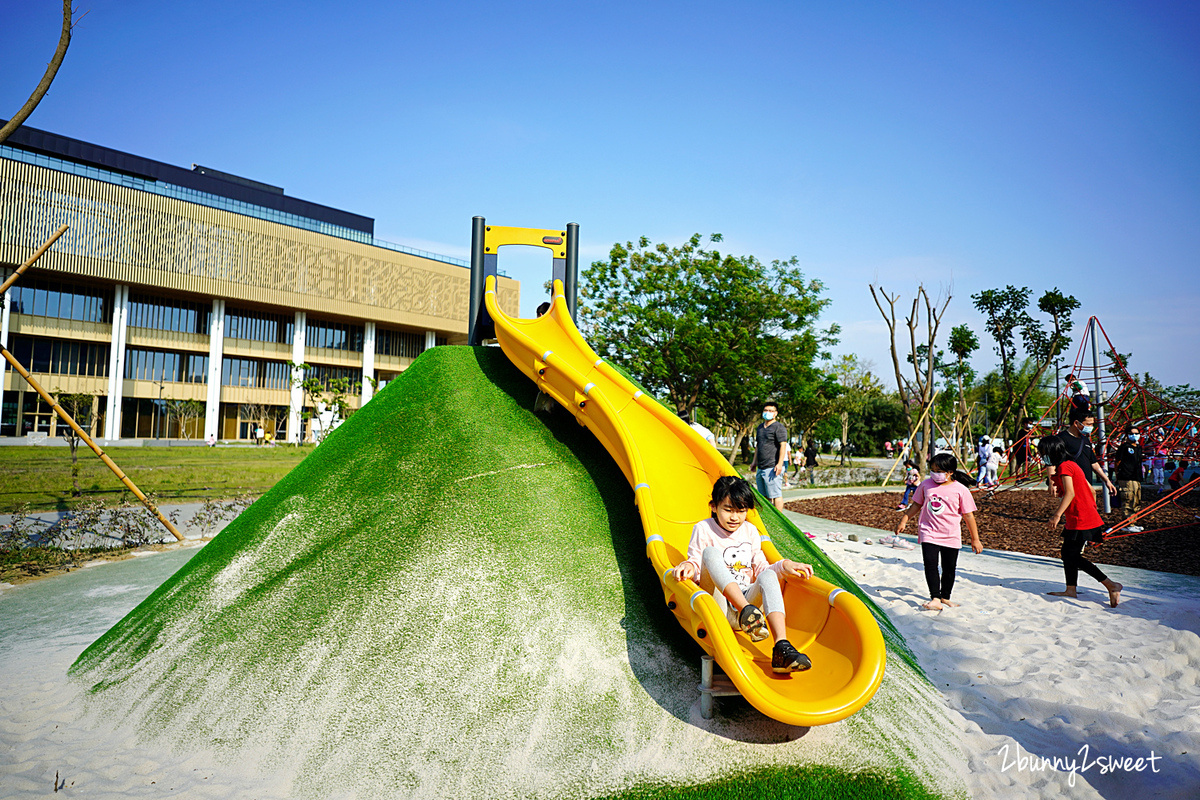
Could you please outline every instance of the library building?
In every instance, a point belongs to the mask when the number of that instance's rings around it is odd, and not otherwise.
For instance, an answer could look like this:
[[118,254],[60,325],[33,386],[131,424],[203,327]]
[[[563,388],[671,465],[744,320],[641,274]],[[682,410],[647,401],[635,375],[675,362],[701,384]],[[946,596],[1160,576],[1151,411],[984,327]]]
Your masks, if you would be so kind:
[[[4,295],[0,340],[48,393],[75,398],[79,424],[98,440],[245,440],[258,435],[280,442],[311,441],[320,416],[300,382],[349,386],[349,407],[357,409],[429,347],[467,342],[469,262],[374,239],[374,219],[288,196],[283,189],[197,165],[187,169],[23,126],[0,146],[0,267],[7,277],[64,224],[69,228]],[[0,437],[23,437],[30,442],[57,436],[66,426],[17,372],[0,359]],[[520,284],[501,276],[496,294],[502,309],[517,314]]]

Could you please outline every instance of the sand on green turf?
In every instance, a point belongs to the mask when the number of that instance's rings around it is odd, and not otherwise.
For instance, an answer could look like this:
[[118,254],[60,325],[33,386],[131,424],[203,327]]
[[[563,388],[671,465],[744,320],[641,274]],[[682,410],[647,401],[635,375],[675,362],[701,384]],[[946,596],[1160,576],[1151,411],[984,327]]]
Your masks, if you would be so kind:
[[[784,781],[803,784],[823,796],[888,797],[962,796],[963,755],[955,745],[961,719],[950,713],[911,659],[898,633],[874,606],[889,644],[887,676],[872,703],[846,721],[813,729],[793,728],[766,718],[739,699],[720,700],[715,720],[700,719],[697,699],[699,649],[676,624],[644,559],[642,531],[626,481],[599,444],[561,408],[546,418],[532,414],[535,390],[496,348],[440,347],[426,353],[170,579],[83,653],[70,672],[90,692],[89,713],[136,730],[141,740],[181,752],[213,750],[218,757],[280,776],[288,796],[428,796],[648,797],[705,791],[717,798]],[[764,516],[779,549],[816,566],[818,575],[857,592],[853,583],[779,515]]]

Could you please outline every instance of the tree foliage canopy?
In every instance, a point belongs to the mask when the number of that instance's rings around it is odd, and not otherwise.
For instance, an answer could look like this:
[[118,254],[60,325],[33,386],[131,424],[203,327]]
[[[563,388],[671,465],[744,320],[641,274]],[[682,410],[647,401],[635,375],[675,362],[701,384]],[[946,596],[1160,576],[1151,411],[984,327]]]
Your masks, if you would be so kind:
[[[699,233],[681,245],[655,244],[646,238],[613,246],[608,260],[594,262],[585,270],[580,319],[586,336],[600,355],[623,366],[651,391],[666,397],[682,417],[701,404],[722,422],[740,426],[767,397],[818,377],[810,365],[837,332],[836,327],[822,333],[814,329],[816,319],[829,302],[819,281],[805,279],[796,258],[764,264],[753,256],[733,256],[705,247]],[[722,240],[718,233],[708,237],[712,245]]]

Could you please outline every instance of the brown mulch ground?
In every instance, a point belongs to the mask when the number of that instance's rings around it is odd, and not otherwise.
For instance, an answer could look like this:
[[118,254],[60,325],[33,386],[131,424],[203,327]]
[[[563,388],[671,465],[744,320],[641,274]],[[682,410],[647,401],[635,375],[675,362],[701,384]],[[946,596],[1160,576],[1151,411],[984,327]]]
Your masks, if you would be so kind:
[[[1189,493],[1174,504],[1169,504],[1138,520],[1147,532],[1114,539],[1099,545],[1088,545],[1084,556],[1097,563],[1200,576],[1200,493]],[[1054,557],[1060,557],[1061,536],[1049,530],[1048,522],[1057,504],[1044,489],[1024,490],[1003,489],[990,497],[976,492],[977,514],[981,541],[986,548]],[[901,493],[883,493],[848,495],[786,502],[786,508],[795,512],[835,521],[894,531],[900,512],[896,510]],[[1113,524],[1125,519],[1118,511],[1108,515],[1101,514],[1106,523]],[[1143,490],[1143,508],[1158,499],[1152,490]],[[916,519],[911,519],[906,532],[916,534]],[[1188,526],[1159,531],[1153,530],[1177,525]],[[964,528],[964,545],[970,544]]]

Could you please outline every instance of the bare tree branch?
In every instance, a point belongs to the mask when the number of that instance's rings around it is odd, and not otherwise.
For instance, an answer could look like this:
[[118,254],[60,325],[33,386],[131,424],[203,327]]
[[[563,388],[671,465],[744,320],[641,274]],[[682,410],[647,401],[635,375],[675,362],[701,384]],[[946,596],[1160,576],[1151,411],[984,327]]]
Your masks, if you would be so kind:
[[30,97],[17,113],[0,129],[0,143],[4,142],[31,115],[47,92],[57,72],[65,57],[71,39],[72,23],[72,15],[71,0],[63,0],[63,25],[58,46],[41,80]]

